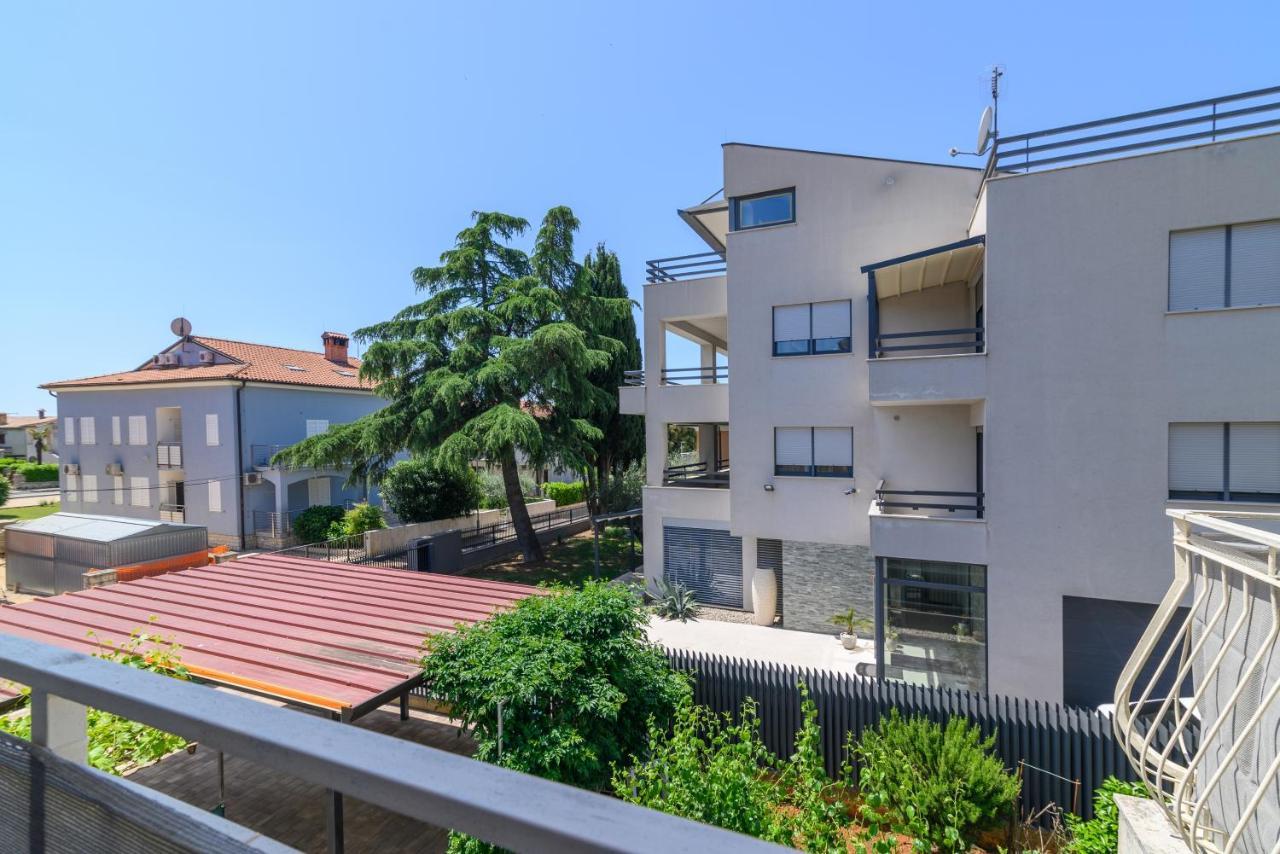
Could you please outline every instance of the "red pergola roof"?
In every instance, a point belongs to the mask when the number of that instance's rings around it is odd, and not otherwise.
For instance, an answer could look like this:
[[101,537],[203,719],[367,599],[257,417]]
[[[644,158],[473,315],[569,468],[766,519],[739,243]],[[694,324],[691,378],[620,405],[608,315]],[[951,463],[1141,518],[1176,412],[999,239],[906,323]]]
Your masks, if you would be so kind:
[[104,643],[121,644],[138,628],[180,644],[179,658],[193,675],[205,681],[354,717],[406,691],[421,675],[422,640],[429,633],[452,630],[457,623],[473,623],[540,591],[523,585],[270,555],[264,555],[0,607],[0,631],[86,652],[99,652]]

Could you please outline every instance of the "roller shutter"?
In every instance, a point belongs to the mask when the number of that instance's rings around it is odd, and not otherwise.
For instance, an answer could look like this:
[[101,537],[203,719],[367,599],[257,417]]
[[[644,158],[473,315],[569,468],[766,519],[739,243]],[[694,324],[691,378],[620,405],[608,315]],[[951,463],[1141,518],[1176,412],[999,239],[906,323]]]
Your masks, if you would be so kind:
[[740,609],[743,601],[742,584],[742,538],[732,536],[725,530],[668,526],[664,526],[664,577],[667,583],[680,583],[692,590],[700,603]]

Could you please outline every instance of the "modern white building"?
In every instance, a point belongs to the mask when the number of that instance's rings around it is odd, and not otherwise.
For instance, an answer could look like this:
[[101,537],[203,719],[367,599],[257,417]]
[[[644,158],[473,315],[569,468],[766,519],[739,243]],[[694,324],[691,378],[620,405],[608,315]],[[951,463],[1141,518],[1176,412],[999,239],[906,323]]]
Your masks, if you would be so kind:
[[645,373],[620,391],[622,412],[646,415],[648,476],[645,498],[646,577],[690,584],[704,603],[751,609],[751,577],[759,566],[778,576],[780,624],[791,630],[834,631],[829,618],[851,606],[875,624],[878,670],[889,678],[1092,705],[1110,701],[1116,677],[1163,594],[1172,557],[1166,509],[1173,507],[1270,507],[1280,500],[1280,370],[1274,357],[1280,336],[1280,139],[1254,117],[1273,89],[1030,134],[995,135],[986,169],[726,143],[722,197],[678,212],[711,252],[652,261],[644,294]]

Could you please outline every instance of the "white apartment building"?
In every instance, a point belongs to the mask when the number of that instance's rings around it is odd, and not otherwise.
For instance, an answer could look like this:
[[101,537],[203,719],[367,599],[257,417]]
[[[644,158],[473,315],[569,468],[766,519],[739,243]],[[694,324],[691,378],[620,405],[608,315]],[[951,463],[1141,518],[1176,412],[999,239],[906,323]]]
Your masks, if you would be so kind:
[[[1273,89],[1032,134],[996,137],[985,169],[729,143],[724,146],[723,197],[678,212],[712,251],[650,262],[644,304],[646,371],[620,393],[622,411],[646,416],[648,471],[644,497],[646,578],[686,583],[704,603],[751,609],[751,578],[758,565],[776,571],[783,628],[834,633],[829,619],[852,606],[875,623],[876,669],[887,678],[1090,705],[1109,702],[1119,671],[1165,591],[1172,557],[1167,507],[1277,508],[1280,480],[1280,135],[1258,135],[1257,106]],[[681,349],[700,354],[695,364],[671,363]]]

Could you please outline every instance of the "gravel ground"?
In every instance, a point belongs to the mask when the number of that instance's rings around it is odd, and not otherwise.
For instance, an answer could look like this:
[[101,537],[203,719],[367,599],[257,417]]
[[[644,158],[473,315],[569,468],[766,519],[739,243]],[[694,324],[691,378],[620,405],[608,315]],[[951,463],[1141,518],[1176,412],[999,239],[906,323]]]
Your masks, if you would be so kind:
[[746,624],[752,624],[755,616],[750,612],[704,606],[699,606],[698,620]]

